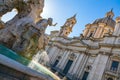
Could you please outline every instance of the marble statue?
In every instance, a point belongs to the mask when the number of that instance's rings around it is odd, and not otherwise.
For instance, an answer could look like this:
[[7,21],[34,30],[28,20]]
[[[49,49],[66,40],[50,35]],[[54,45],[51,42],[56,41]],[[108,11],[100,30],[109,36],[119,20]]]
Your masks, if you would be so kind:
[[52,18],[44,19],[39,15],[42,13],[44,5],[44,0],[2,0],[0,6],[0,17],[6,13],[10,11],[14,8],[18,11],[18,14],[11,20],[5,23],[4,24],[1,20],[0,23],[0,44],[2,44],[13,50],[22,55],[28,58],[32,58],[32,56],[40,50],[42,49],[44,50],[46,45],[47,45],[49,39],[48,38],[45,34],[45,31],[48,26],[54,26],[57,24],[53,25],[52,22]]
[[40,30],[41,36],[39,39],[39,44],[38,48],[40,49],[44,49],[45,51],[45,47],[48,43],[49,39],[49,37],[44,34],[46,29],[48,25],[51,26],[56,26],[57,22],[56,24],[52,24],[53,20],[52,18],[47,18],[49,19],[43,19],[37,22],[37,26],[38,26]]

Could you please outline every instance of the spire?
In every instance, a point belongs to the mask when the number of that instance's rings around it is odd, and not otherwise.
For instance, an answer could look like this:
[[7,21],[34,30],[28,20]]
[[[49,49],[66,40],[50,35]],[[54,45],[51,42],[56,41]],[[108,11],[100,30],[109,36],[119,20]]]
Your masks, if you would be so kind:
[[111,12],[113,12],[113,8],[111,8]]
[[76,15],[78,14],[74,14],[73,18],[76,18]]
[[74,14],[72,17],[68,18],[66,22],[72,22],[72,24],[75,24],[77,22],[76,17],[77,14]]
[[114,16],[113,8],[108,12],[107,12],[105,17],[113,18]]
[[77,21],[76,18],[76,14],[66,20],[65,24],[61,27],[60,34],[58,35],[62,36],[66,36],[67,37],[72,31],[73,26],[75,25]]
[[75,14],[71,17],[67,19],[73,19],[74,18],[75,19],[77,14]]

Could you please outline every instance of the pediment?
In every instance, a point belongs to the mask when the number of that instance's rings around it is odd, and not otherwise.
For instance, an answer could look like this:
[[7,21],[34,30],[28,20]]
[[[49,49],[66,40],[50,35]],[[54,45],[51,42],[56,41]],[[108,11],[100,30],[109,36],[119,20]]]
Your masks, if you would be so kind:
[[76,46],[88,46],[86,44],[81,41],[73,41],[69,43],[69,45]]

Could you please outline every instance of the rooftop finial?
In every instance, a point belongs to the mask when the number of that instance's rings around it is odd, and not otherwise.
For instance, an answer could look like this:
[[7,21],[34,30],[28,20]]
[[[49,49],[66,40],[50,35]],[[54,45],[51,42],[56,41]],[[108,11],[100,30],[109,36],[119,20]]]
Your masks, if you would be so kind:
[[111,8],[111,12],[113,12],[113,8]]
[[78,13],[74,14],[73,18],[74,16],[75,18],[77,14]]
[[106,13],[106,17],[108,17],[113,18],[114,16],[113,8],[108,12]]

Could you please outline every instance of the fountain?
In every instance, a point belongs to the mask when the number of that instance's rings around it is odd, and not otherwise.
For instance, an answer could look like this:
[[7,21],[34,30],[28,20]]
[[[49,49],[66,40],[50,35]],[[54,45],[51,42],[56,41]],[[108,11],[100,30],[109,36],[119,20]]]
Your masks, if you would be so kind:
[[[45,75],[47,75],[51,77],[56,80],[60,80],[59,78],[43,66],[38,63],[39,62],[45,65],[49,60],[49,59],[46,52],[44,51],[46,46],[48,42],[48,38],[45,34],[45,31],[48,25],[51,26],[56,26],[52,24],[52,18],[45,19],[40,16],[41,12],[42,13],[44,5],[44,0],[2,0],[4,1],[0,1],[0,18],[6,13],[10,11],[15,8],[18,12],[18,14],[11,20],[5,23],[0,20],[0,55],[2,55],[6,56],[6,59],[11,59],[13,62],[16,61],[21,64],[25,66],[27,66]],[[39,55],[39,58],[35,58],[38,57]],[[37,56],[36,54],[37,52]]]

